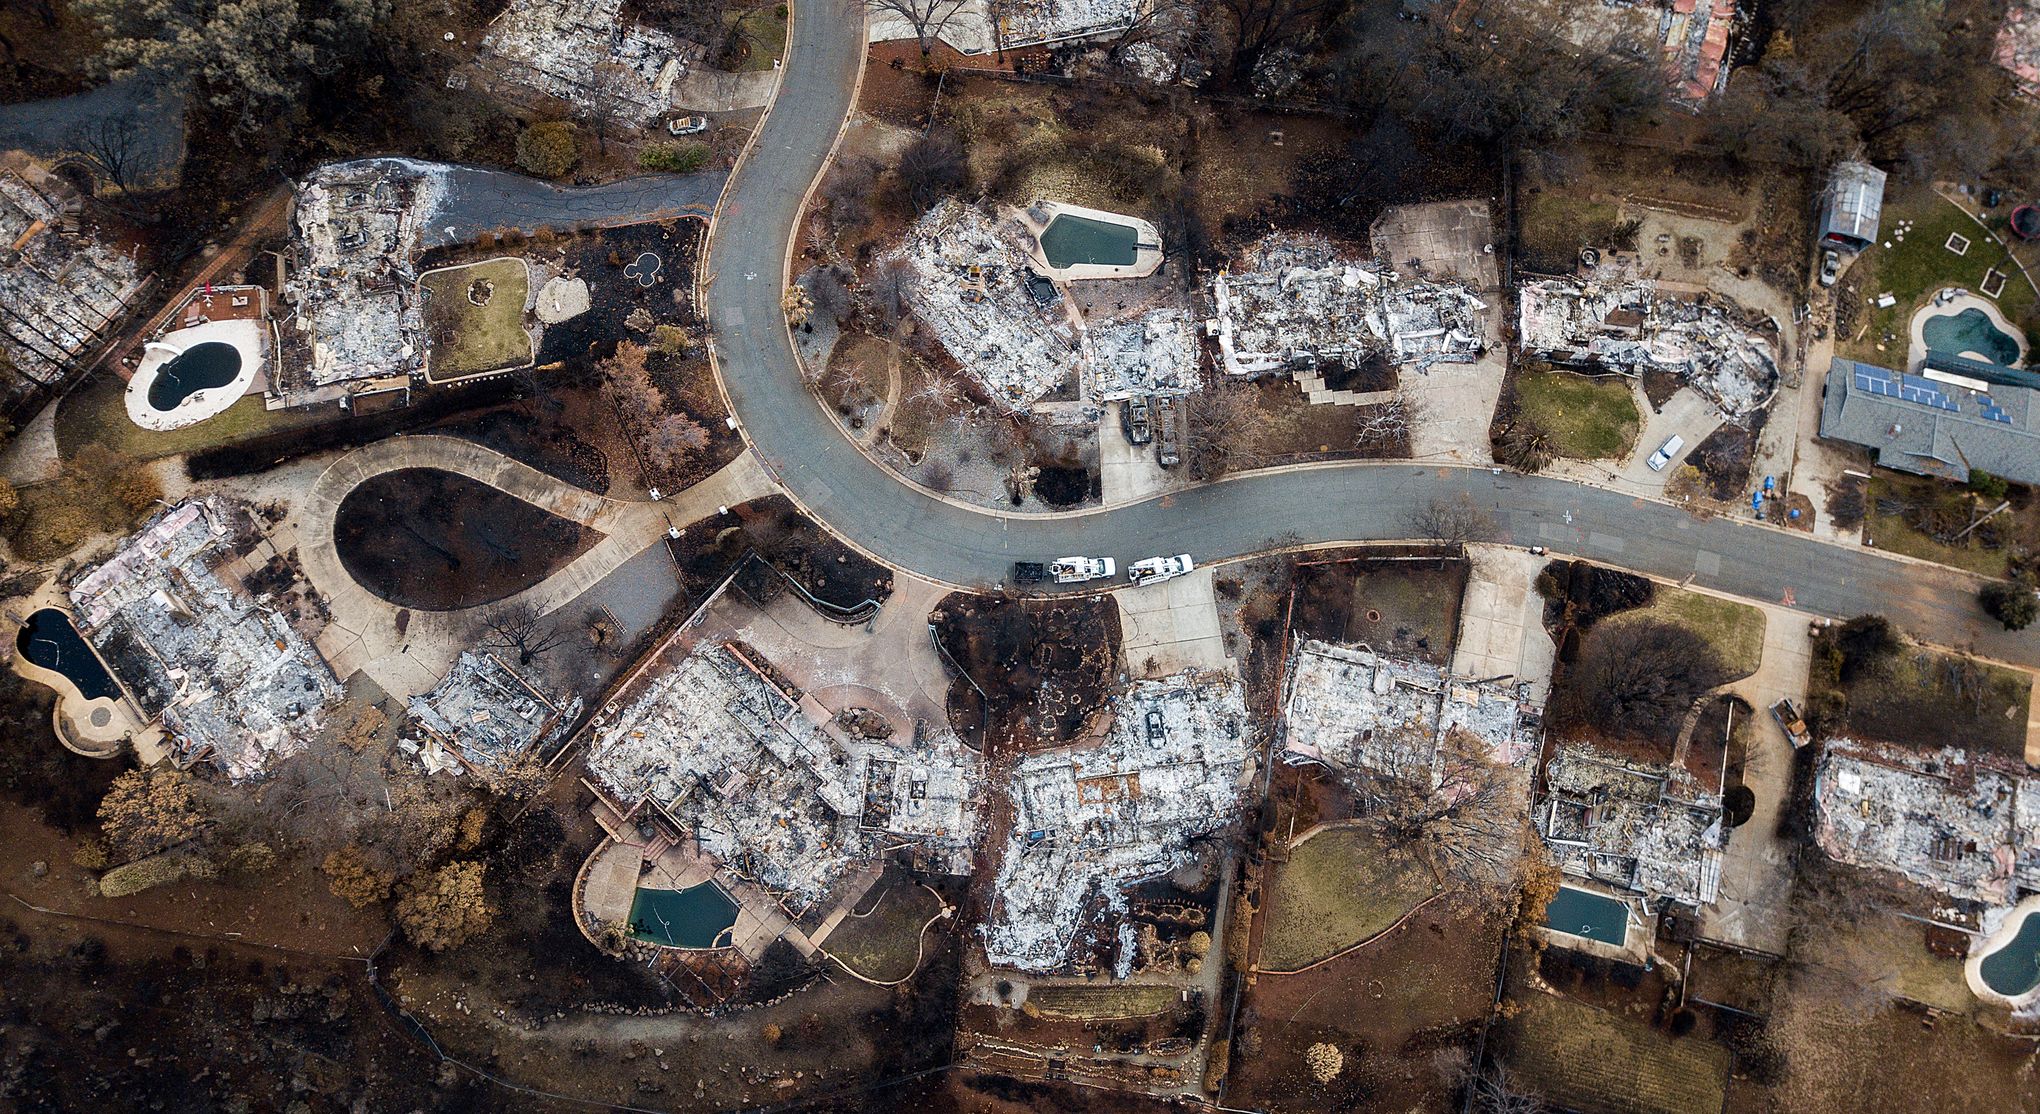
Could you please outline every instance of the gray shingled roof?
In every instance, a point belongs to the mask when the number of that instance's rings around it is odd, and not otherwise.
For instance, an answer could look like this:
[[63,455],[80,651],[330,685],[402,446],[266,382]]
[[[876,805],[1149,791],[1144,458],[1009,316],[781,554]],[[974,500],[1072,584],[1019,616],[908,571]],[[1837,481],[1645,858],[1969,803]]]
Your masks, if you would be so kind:
[[[1933,384],[1958,405],[1952,410],[1858,389],[1857,362],[1835,358],[1827,376],[1820,428],[1821,437],[1855,443],[1878,451],[1878,464],[1907,472],[1964,481],[1972,469],[1980,469],[2016,482],[2040,484],[2040,403],[2031,389],[2000,386],[1987,397],[2010,421],[1993,421],[1980,415],[1979,393],[1948,383]],[[1862,364],[1871,372],[1896,380],[1899,373]]]

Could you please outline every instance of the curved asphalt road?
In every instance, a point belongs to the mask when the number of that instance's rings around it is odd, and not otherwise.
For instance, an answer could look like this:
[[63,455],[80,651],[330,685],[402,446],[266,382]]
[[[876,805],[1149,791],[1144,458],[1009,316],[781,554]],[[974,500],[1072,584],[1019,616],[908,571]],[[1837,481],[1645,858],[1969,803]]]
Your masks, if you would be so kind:
[[951,503],[903,482],[854,448],[803,385],[780,303],[790,246],[807,189],[820,173],[852,105],[865,49],[861,0],[803,0],[794,10],[784,74],[776,99],[724,196],[712,236],[706,302],[724,387],[750,441],[787,490],[835,532],[890,564],[954,584],[989,587],[1002,579],[1013,562],[1079,553],[1115,556],[1123,565],[1142,556],[1188,552],[1204,563],[1293,545],[1406,538],[1409,509],[1439,498],[1470,497],[1494,513],[1497,541],[1530,545],[1833,617],[1880,611],[1932,643],[1973,648],[1999,660],[2040,667],[2040,643],[1990,622],[1975,605],[1976,580],[1953,570],[1905,561],[1735,519],[1698,517],[1674,506],[1553,479],[1407,464],[1341,463],[1255,473],[1108,510],[1054,516],[997,514]]

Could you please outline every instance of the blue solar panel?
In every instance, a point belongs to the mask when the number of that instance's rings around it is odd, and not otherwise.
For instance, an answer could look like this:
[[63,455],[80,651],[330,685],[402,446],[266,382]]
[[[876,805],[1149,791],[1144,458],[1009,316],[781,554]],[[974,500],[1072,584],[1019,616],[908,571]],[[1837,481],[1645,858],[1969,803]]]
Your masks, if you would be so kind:
[[1974,400],[1976,414],[1984,419],[2005,424],[2014,424],[2011,416],[1989,394],[1947,391],[1935,381],[1907,374],[1896,374],[1887,369],[1865,364],[1854,364],[1853,369],[1854,388],[1868,395],[1896,399],[1949,413],[1962,413],[1965,409],[1962,400],[1966,396]]

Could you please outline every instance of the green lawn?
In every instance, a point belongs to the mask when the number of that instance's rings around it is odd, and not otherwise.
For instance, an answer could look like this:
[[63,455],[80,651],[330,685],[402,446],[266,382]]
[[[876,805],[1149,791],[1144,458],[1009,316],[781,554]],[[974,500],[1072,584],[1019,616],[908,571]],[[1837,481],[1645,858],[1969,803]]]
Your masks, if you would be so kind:
[[245,397],[215,417],[178,430],[157,433],[139,428],[128,418],[124,403],[125,381],[106,371],[69,394],[60,402],[56,417],[56,433],[60,454],[68,460],[89,444],[98,444],[138,461],[185,454],[291,429],[305,427],[345,415],[332,407],[306,410],[265,410],[260,394]]
[[[529,292],[528,269],[521,259],[501,258],[426,273],[420,280],[424,323],[429,342],[428,378],[437,382],[529,364],[534,355],[531,337],[524,324],[524,311]],[[483,304],[476,306],[469,293],[483,281],[491,285]]]
[[1757,670],[1761,661],[1766,622],[1763,612],[1755,606],[1660,584],[1651,607],[1619,613],[1606,621],[1612,625],[1652,618],[1687,628],[1701,635],[1718,651],[1735,678],[1748,676]]
[[1515,384],[1520,415],[1537,423],[1547,432],[1558,455],[1579,460],[1618,459],[1629,453],[1640,430],[1640,418],[1628,381],[1619,377],[1591,378],[1569,372],[1524,372]]
[[1371,832],[1357,828],[1338,828],[1320,832],[1295,848],[1290,859],[1277,868],[1272,882],[1258,966],[1267,970],[1294,970],[1327,957],[1385,930],[1417,903],[1437,892],[1435,877],[1423,865],[1406,856],[1388,854]]
[[[1860,278],[1860,294],[1868,324],[1839,339],[1842,356],[1884,366],[1896,366],[1905,360],[1909,344],[1909,323],[1919,308],[1940,288],[1958,285],[1980,295],[1985,273],[1994,266],[2010,275],[1996,303],[2009,321],[2023,327],[2034,306],[2034,291],[2006,258],[2006,250],[1960,208],[1925,189],[1887,200],[1880,221],[1880,241],[1851,264],[1851,278]],[[1952,233],[1970,240],[1967,252],[1959,256],[1945,247]],[[1874,300],[1887,292],[1896,299],[1893,307],[1874,309]],[[1895,240],[1893,232],[1907,219],[1915,222],[1903,241]]]
[[878,982],[899,982],[912,976],[918,964],[922,929],[941,909],[941,901],[924,887],[906,880],[887,877],[859,903],[866,916],[846,916],[823,941],[824,950],[851,971]]
[[732,10],[724,12],[724,19],[731,32],[743,44],[741,52],[732,50],[733,57],[739,53],[733,68],[738,72],[759,72],[771,70],[776,60],[783,58],[787,31],[787,6],[779,3],[747,10]]

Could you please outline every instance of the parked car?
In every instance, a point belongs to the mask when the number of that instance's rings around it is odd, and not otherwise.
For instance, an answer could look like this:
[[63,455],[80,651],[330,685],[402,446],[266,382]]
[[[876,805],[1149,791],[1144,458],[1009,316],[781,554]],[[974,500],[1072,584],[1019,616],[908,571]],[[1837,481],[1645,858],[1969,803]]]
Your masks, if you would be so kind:
[[1134,395],[1123,402],[1121,413],[1122,427],[1129,444],[1137,446],[1147,444],[1153,439],[1149,400],[1144,396]]
[[1663,471],[1682,450],[1684,444],[1682,436],[1672,435],[1647,459],[1648,467],[1654,471]]
[[1832,287],[1838,279],[1840,264],[1839,254],[1835,250],[1830,249],[1823,252],[1819,274],[1820,285],[1824,287]]
[[1810,740],[1810,733],[1800,713],[1788,697],[1780,700],[1769,708],[1772,715],[1786,733],[1794,748],[1804,747]]
[[1116,563],[1111,557],[1092,557],[1073,556],[1058,559],[1051,564],[1049,570],[1055,581],[1060,584],[1082,583],[1092,580],[1112,577],[1116,571]]
[[1036,584],[1042,582],[1046,577],[1046,565],[1036,562],[1015,562],[1013,569],[1013,580],[1019,584]]
[[688,115],[671,119],[666,123],[666,130],[675,137],[702,133],[709,129],[710,123],[705,115]]
[[1171,557],[1154,557],[1135,562],[1129,569],[1129,580],[1136,586],[1162,582],[1194,571],[1194,562],[1189,554],[1181,554]]

